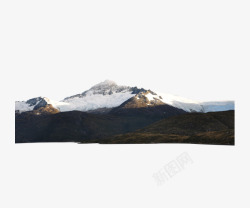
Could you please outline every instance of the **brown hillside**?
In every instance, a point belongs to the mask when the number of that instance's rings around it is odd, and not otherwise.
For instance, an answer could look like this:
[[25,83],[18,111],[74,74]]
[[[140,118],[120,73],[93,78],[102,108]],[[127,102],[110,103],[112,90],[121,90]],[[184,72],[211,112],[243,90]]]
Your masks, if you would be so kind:
[[234,111],[228,111],[224,112],[200,113],[194,113],[181,115],[168,118],[157,122],[144,128],[131,133],[121,135],[117,135],[111,138],[106,139],[100,142],[103,143],[184,143],[207,144],[215,144],[234,145]]

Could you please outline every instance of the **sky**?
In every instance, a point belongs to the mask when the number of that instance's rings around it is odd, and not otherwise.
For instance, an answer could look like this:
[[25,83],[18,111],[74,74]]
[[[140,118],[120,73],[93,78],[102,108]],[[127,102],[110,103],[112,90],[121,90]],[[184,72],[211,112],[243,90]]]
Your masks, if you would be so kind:
[[108,79],[114,81],[118,84],[141,87],[155,91],[170,93],[197,100],[234,100],[237,95],[236,89],[233,84],[236,79],[240,79],[239,74],[247,69],[243,62],[250,54],[241,52],[249,34],[246,25],[247,8],[242,8],[240,3],[235,4],[235,1],[211,1],[207,2],[195,1],[77,1],[44,1],[40,2],[28,1],[17,2],[13,5],[8,4],[9,10],[4,14],[7,22],[3,22],[5,46],[2,56],[6,67],[6,73],[13,87],[11,94],[15,100],[24,100],[39,96],[43,96],[56,100],[61,100],[68,96],[83,92],[95,84]]

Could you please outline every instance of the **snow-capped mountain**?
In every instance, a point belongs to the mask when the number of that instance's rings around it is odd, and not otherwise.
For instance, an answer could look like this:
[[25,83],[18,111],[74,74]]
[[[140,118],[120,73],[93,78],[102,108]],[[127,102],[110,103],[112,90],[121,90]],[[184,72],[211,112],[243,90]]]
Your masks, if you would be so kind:
[[36,97],[38,98],[33,98],[26,101],[16,101],[15,104],[15,111],[20,112],[20,113],[23,112],[29,111],[36,110],[40,108],[50,104],[51,105],[55,108],[59,110],[59,106],[69,105],[67,103],[55,101],[48,99],[50,98],[44,97]]
[[136,87],[122,86],[117,85],[114,81],[107,80],[92,87],[88,90],[80,94],[74,95],[66,98],[60,102],[51,100],[45,97],[41,97],[35,98],[25,101],[17,101],[15,104],[15,110],[21,112],[35,110],[50,104],[55,108],[62,112],[67,111],[79,110],[77,111],[91,111],[105,108],[110,109],[119,106],[131,98],[134,97],[145,103],[140,105],[149,107],[158,104],[167,104],[174,107],[181,109],[187,112],[202,112],[219,111],[234,110],[234,101],[212,102],[199,102],[173,95],[164,93],[159,93],[148,90],[142,88],[140,89]]
[[88,90],[80,94],[74,95],[70,97],[65,98],[62,102],[67,104],[69,105],[58,105],[57,107],[62,111],[77,110],[82,111],[86,111],[95,110],[101,108],[110,108],[117,107],[130,98],[134,96],[140,92],[144,92],[147,90],[143,89],[140,89],[136,87],[122,86],[117,85],[115,82],[108,80],[105,81],[100,83],[94,86]]

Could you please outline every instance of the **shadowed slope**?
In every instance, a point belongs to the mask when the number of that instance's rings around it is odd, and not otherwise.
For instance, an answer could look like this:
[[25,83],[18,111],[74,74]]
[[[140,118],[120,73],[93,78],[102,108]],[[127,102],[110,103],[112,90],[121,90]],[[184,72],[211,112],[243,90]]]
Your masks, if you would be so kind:
[[[100,139],[118,134],[128,133],[144,127],[168,116],[174,115],[173,113],[165,114],[157,106],[150,108],[150,110],[142,108],[136,109],[127,109],[126,113],[122,115],[110,114],[91,114],[78,111],[62,112],[54,114],[50,113],[51,114],[46,113],[42,114],[38,111],[25,112],[21,114],[16,114],[16,122],[15,120],[16,127],[15,131],[16,135],[15,139],[16,143],[29,142],[96,142]],[[184,112],[177,110],[174,116]]]
[[196,113],[181,115],[164,119],[144,128],[131,133],[121,135],[117,135],[111,138],[101,141],[101,143],[185,143],[208,144],[217,144],[234,145],[234,111],[226,111],[224,112],[217,112],[202,114],[204,113]]

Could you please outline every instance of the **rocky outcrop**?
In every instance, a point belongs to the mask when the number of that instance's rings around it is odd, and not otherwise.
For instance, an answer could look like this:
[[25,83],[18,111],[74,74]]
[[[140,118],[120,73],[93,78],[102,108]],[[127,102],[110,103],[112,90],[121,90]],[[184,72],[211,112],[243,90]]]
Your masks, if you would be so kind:
[[155,97],[151,99],[148,98],[147,95],[156,95],[155,93],[149,90],[148,91],[142,92],[139,93],[125,102],[119,107],[122,108],[142,108],[153,107],[159,105],[165,105],[165,103],[160,100],[162,99],[158,98],[155,98]]

